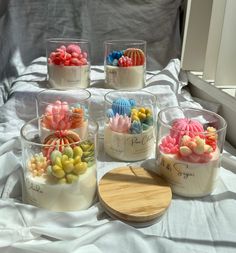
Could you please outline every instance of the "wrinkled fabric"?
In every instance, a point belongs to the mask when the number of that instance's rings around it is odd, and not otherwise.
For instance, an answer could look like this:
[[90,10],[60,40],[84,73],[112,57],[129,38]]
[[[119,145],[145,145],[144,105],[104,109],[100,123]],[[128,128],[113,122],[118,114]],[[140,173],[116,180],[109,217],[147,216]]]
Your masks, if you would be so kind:
[[[10,98],[0,109],[0,244],[0,252],[7,253],[37,253],[41,252],[56,253],[102,253],[106,252],[121,253],[141,253],[145,252],[176,253],[190,252],[197,253],[234,253],[236,248],[236,221],[235,217],[236,203],[235,167],[236,161],[235,155],[225,152],[223,158],[225,158],[220,174],[220,180],[214,192],[209,196],[194,199],[182,198],[174,195],[170,206],[163,216],[153,224],[147,224],[143,227],[135,227],[135,224],[128,224],[108,216],[98,200],[87,210],[71,212],[53,212],[22,203],[22,195],[23,179],[21,157],[20,130],[22,124],[34,117],[36,112],[35,103],[35,97],[37,93],[48,86],[46,79],[46,57],[35,59],[32,63],[13,84],[10,90]],[[150,91],[156,95],[159,109],[169,106],[180,105],[187,103],[194,107],[200,108],[201,106],[193,101],[190,95],[186,96],[182,94],[185,82],[179,80],[180,68],[180,61],[173,58],[162,71],[157,70],[147,73],[147,86],[143,89]],[[92,66],[91,76],[92,82],[88,89],[92,95],[93,116],[101,123],[104,116],[104,94],[110,90],[104,88],[104,72],[102,66]],[[104,174],[113,168],[128,165],[124,162],[115,162],[103,152],[103,139],[100,137],[97,170],[98,182]],[[133,163],[152,170],[155,166],[154,153],[148,160]],[[236,150],[230,147],[232,152]]]
[[25,68],[35,59],[42,56],[46,56],[46,38],[78,38],[89,39],[91,46],[91,63],[94,65],[102,65],[104,53],[103,41],[110,39],[139,39],[147,41],[147,61],[149,70],[161,69],[166,66],[170,59],[180,57],[180,51],[179,10],[182,0],[148,0],[144,1],[130,0],[73,0],[69,1],[61,0],[0,0],[0,57],[1,61],[0,68],[0,105],[6,102],[9,96],[9,90],[15,78],[22,74]]

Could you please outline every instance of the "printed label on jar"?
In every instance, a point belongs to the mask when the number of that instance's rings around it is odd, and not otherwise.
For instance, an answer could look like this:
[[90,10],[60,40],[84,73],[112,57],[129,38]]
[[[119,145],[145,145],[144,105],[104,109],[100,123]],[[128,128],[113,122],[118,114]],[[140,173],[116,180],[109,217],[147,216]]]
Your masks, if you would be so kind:
[[219,171],[219,159],[213,160],[206,163],[193,163],[177,159],[175,155],[167,154],[160,154],[158,160],[158,166],[160,173],[170,184],[172,188],[173,192],[185,196],[203,196],[211,192],[214,187],[216,181],[218,177]]

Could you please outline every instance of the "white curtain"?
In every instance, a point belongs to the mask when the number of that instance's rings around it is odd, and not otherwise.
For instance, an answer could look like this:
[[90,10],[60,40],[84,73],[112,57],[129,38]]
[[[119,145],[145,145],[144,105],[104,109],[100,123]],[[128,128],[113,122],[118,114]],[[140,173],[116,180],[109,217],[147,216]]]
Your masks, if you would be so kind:
[[236,0],[188,0],[187,4],[184,36],[181,61],[182,61],[182,68],[186,70],[196,71],[202,73],[203,80],[204,79],[211,82],[216,86],[220,88],[236,89],[236,43],[235,45],[236,37]]

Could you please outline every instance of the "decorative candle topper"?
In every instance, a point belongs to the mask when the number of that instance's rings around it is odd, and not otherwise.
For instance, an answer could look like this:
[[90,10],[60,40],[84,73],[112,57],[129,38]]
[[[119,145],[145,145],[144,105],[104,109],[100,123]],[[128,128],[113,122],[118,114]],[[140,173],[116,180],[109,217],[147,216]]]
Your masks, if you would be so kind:
[[172,123],[172,127],[170,131],[170,134],[162,138],[161,142],[159,145],[160,151],[167,154],[175,154],[181,159],[192,162],[199,163],[204,163],[209,161],[212,157],[217,145],[217,136],[216,129],[212,127],[208,127],[205,131],[202,124],[196,120],[189,119],[185,118],[181,118],[176,120]]
[[66,66],[79,66],[86,65],[88,64],[87,57],[87,53],[82,51],[79,45],[73,44],[69,44],[68,46],[62,45],[54,51],[52,52],[51,53],[48,59],[48,63],[51,64]]
[[145,63],[145,57],[144,53],[141,49],[137,48],[128,48],[124,50],[119,50],[117,51],[115,50],[110,53],[109,54],[107,57],[107,64],[114,66],[125,67],[137,66],[144,65]]
[[48,129],[55,130],[64,130],[72,128],[78,128],[82,126],[83,124],[84,114],[84,110],[81,108],[74,108],[70,109],[68,103],[66,102],[62,102],[58,100],[53,103],[49,104],[46,108],[45,113],[45,117],[43,117],[42,122],[42,126]]
[[134,99],[129,99],[122,97],[117,99],[116,99],[112,102],[112,106],[107,111],[107,116],[109,119],[109,125],[112,130],[113,131],[117,132],[124,133],[136,134],[141,133],[146,130],[151,126],[153,125],[153,117],[151,109],[147,107],[137,107],[136,102]]
[[154,147],[154,130],[155,128],[154,123],[156,98],[153,94],[142,91],[137,92],[121,91],[111,91],[105,95],[106,115],[106,119],[104,130],[104,149],[107,154],[116,159],[124,161],[136,161],[148,158],[152,154]]

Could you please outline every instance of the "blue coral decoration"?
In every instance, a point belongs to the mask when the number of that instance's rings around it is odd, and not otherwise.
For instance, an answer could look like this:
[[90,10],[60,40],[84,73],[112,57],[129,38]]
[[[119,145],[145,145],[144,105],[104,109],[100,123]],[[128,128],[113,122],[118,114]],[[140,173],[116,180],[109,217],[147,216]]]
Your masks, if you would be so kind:
[[113,101],[112,105],[112,109],[115,116],[117,114],[121,115],[125,115],[130,116],[131,110],[131,105],[129,99],[127,99],[122,97],[120,98],[119,98]]
[[119,58],[121,58],[123,56],[124,52],[124,50],[120,50],[122,51],[113,51],[107,56],[106,61],[108,65],[118,66],[118,62]]
[[138,134],[142,133],[143,130],[142,125],[140,121],[135,121],[137,120],[133,121],[131,125],[130,132],[132,134]]

